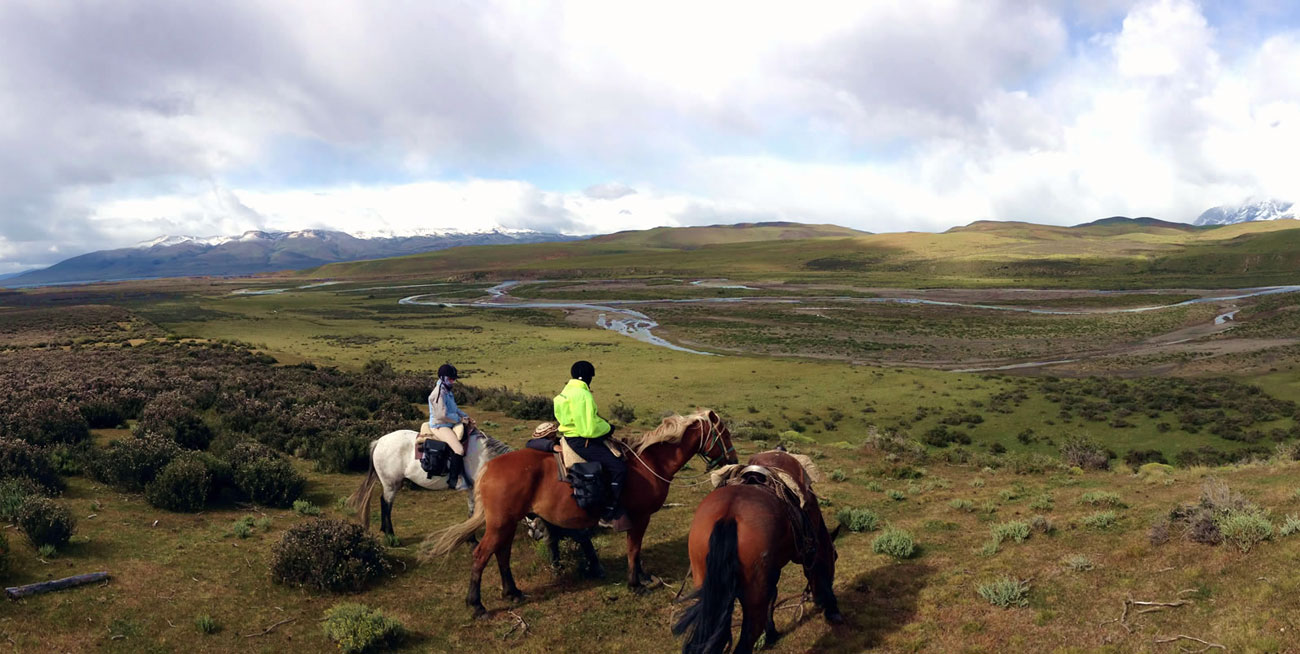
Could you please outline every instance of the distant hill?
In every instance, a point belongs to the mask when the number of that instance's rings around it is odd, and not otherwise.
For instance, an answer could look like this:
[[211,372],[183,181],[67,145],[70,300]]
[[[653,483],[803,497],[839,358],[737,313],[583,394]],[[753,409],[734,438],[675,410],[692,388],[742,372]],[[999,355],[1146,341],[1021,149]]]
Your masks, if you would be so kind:
[[1185,223],[1166,221],[1150,217],[1142,217],[1132,218],[1121,216],[1114,216],[1076,225],[1073,227],[1080,228],[1104,226],[1154,227],[1187,230],[1195,230],[1196,226]]
[[579,237],[528,231],[494,231],[478,233],[445,233],[421,235],[360,238],[343,232],[323,230],[304,230],[293,232],[249,231],[239,236],[206,238],[166,236],[133,247],[93,252],[68,259],[48,268],[18,274],[7,280],[9,285],[34,285],[59,283],[190,276],[230,276],[309,268],[329,263],[391,257],[469,245],[550,242],[572,240]]
[[686,248],[745,242],[818,238],[840,238],[864,236],[871,233],[835,225],[823,224],[805,224],[789,222],[761,222],[687,227],[660,227],[647,230],[619,232],[592,238],[591,243],[616,243],[649,247]]
[[1238,205],[1227,205],[1215,207],[1205,211],[1195,220],[1195,225],[1223,225],[1250,222],[1300,218],[1300,213],[1292,202],[1273,199],[1266,200],[1251,200]]

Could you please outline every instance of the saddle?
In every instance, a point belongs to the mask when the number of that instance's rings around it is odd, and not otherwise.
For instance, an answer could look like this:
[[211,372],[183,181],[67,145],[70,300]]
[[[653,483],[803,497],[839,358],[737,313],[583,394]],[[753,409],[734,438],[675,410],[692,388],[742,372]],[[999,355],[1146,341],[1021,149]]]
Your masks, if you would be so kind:
[[[608,484],[603,467],[597,462],[589,462],[584,459],[568,444],[567,439],[560,437],[558,425],[552,422],[543,422],[535,428],[533,438],[528,441],[527,448],[552,453],[556,463],[558,481],[570,484],[573,496],[579,507],[589,512],[594,512],[603,509],[608,491]],[[611,438],[605,441],[606,445],[615,456],[623,457],[622,449],[627,446]]]
[[772,493],[781,500],[793,528],[796,540],[799,545],[799,562],[809,564],[816,546],[812,524],[806,509],[806,500],[803,489],[793,477],[784,471],[759,465],[732,464],[720,468],[711,473],[711,480],[715,488],[724,486],[745,485],[761,487]]

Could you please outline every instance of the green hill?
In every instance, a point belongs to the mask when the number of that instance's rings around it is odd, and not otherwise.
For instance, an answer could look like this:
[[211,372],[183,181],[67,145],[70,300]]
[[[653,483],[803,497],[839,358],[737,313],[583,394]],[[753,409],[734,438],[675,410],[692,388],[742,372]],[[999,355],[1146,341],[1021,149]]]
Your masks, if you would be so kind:
[[856,283],[889,286],[1004,286],[1127,288],[1193,286],[1216,287],[1296,283],[1300,276],[1300,222],[1288,220],[1199,229],[1150,219],[1111,219],[1070,227],[983,221],[937,233],[917,232],[870,234],[831,225],[760,224],[656,229],[612,234],[577,242],[469,247],[390,259],[329,265],[303,272],[299,276],[357,279],[424,275],[487,278],[586,278],[678,276],[787,279],[805,281],[848,278]]

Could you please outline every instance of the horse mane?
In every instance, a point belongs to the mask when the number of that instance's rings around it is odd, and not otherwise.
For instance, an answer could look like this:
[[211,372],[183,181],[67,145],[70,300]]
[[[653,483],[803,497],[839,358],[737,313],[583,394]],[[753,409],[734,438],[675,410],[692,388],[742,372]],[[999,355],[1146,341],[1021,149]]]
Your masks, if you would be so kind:
[[485,434],[480,431],[479,433],[484,445],[486,451],[493,457],[501,455],[512,451],[512,448],[504,442],[496,439]]
[[672,443],[679,442],[683,437],[686,431],[693,423],[709,421],[710,409],[701,409],[685,417],[675,413],[664,418],[659,426],[650,431],[627,439],[626,444],[639,454],[651,446],[663,443]]
[[792,457],[800,464],[804,471],[805,475],[810,482],[821,482],[823,478],[819,468],[815,462],[809,456],[801,454],[797,454],[786,452],[786,454]]

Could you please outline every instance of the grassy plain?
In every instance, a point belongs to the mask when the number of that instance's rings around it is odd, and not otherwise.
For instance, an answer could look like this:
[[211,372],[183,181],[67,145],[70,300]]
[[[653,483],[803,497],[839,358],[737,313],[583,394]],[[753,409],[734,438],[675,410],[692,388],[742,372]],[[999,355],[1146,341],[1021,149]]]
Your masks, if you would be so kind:
[[[1204,288],[1226,284],[1292,281],[1278,226],[1220,232],[1231,245],[1222,261],[1254,261],[1245,273],[1226,264],[1211,283],[1191,269],[1213,230],[1088,228],[1123,245],[1074,244],[1064,259],[1053,259],[1073,232],[1059,227],[978,225],[946,235],[831,238],[803,243],[795,257],[770,242],[682,245],[680,236],[637,244],[602,243],[489,248],[344,266],[263,280],[132,283],[1,296],[0,322],[29,306],[114,305],[131,311],[113,327],[39,340],[26,328],[5,332],[1,350],[115,346],[131,337],[237,340],[289,364],[306,361],[352,369],[381,358],[404,370],[428,370],[452,361],[472,384],[549,395],[561,387],[575,358],[596,362],[595,392],[603,407],[619,401],[635,409],[634,430],[654,425],[663,412],[715,407],[733,427],[742,457],[782,441],[815,457],[829,479],[816,486],[831,516],[846,508],[865,508],[915,536],[920,552],[901,562],[872,552],[873,531],[841,539],[836,588],[849,625],[831,629],[814,612],[778,611],[779,652],[1177,652],[1164,638],[1185,634],[1223,645],[1231,652],[1297,652],[1300,537],[1279,531],[1288,514],[1300,514],[1300,466],[1291,456],[1255,455],[1255,463],[1138,472],[1116,460],[1109,471],[1073,471],[1056,460],[1066,438],[1087,434],[1123,457],[1132,450],[1155,450],[1171,462],[1205,447],[1231,454],[1295,442],[1296,417],[1241,401],[1189,415],[1181,405],[1155,409],[1143,394],[1208,402],[1237,394],[1204,378],[1223,375],[1279,401],[1300,401],[1300,347],[1290,340],[1243,352],[1240,343],[1295,338],[1300,299],[1293,294],[1240,302],[1237,328],[1162,349],[1109,352],[1085,362],[1039,370],[963,373],[871,359],[891,350],[905,359],[968,361],[1053,355],[1145,341],[1209,323],[1221,307],[1200,305],[1149,313],[1057,316],[858,302],[895,280],[954,286],[1003,286],[1047,278],[1051,287]],[[11,528],[11,586],[105,568],[115,575],[111,583],[13,602],[0,613],[0,630],[16,651],[193,652],[332,650],[317,622],[335,601],[360,601],[396,616],[412,631],[401,652],[622,650],[671,652],[675,586],[686,576],[685,534],[704,487],[678,485],[646,535],[646,568],[672,585],[638,597],[621,586],[624,544],[610,533],[597,540],[610,579],[596,582],[551,572],[542,549],[522,536],[515,543],[514,570],[528,601],[515,608],[499,598],[495,568],[484,575],[488,619],[472,622],[463,606],[468,551],[459,550],[440,563],[418,564],[413,547],[426,535],[464,517],[461,494],[403,491],[396,500],[396,572],[361,594],[339,597],[277,586],[267,577],[271,547],[286,529],[308,518],[287,510],[227,505],[192,515],[169,513],[83,477],[73,477],[62,500],[79,519],[78,536],[54,558],[43,559]],[[724,353],[709,357],[661,348],[594,327],[587,318],[557,310],[398,305],[398,298],[426,292],[453,304],[481,297],[492,284],[520,273],[520,279],[607,276],[609,284],[526,286],[517,296],[590,300],[718,297],[747,291],[687,284],[692,279],[744,279],[770,296],[802,296],[804,305],[641,305],[670,340]],[[1148,528],[1180,504],[1196,502],[1206,478],[1216,478],[1267,510],[1275,534],[1249,551],[1190,542],[1176,531],[1168,543],[1152,544]],[[1089,310],[1175,303],[1201,292],[1154,291],[1137,296],[1049,293],[1023,299],[1003,289],[989,289],[986,300],[1012,305]],[[308,482],[306,497],[332,517],[347,517],[335,504],[361,481],[360,474],[324,474],[296,459]],[[924,461],[889,454],[869,444],[876,433],[926,440],[941,432],[969,436],[970,444],[925,445]],[[970,257],[949,263],[908,263],[908,247],[955,255],[976,242],[1017,254],[996,264]],[[1025,607],[995,608],[978,594],[977,586],[1004,577],[1029,582]],[[533,424],[468,406],[490,433],[518,448]],[[1043,516],[1055,528],[988,549],[994,526]],[[270,520],[245,539],[229,533],[243,515]],[[1115,492],[1123,507],[1103,507],[1080,501],[1088,491]],[[781,580],[780,598],[796,596],[803,585],[796,565]],[[1145,614],[1124,599],[1184,604]],[[201,613],[213,616],[221,629],[203,636],[193,624]],[[132,437],[125,430],[96,430],[96,441]],[[1127,277],[1141,267],[1165,267],[1151,277]],[[1082,377],[1104,368],[1107,386]],[[259,295],[230,293],[241,288],[284,291]],[[453,268],[469,259],[483,265],[478,271]],[[1123,258],[1076,259],[1121,250]],[[298,289],[328,277],[342,284]],[[1113,510],[1112,526],[1094,515]]]

